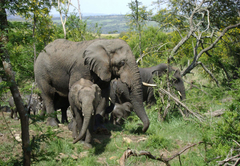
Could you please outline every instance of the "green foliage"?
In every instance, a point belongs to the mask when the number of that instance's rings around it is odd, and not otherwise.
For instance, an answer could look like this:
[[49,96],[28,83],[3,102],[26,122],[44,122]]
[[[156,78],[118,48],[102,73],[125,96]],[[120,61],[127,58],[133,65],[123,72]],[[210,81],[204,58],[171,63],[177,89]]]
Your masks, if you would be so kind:
[[149,136],[147,141],[146,142],[146,146],[149,147],[156,149],[164,149],[171,150],[175,148],[173,141],[174,140],[168,139],[165,138],[165,137],[158,135],[154,135],[156,134],[152,135]]
[[[168,62],[167,61],[168,49],[172,46],[168,40],[168,35],[160,30],[156,27],[151,26],[144,29],[141,36],[141,40],[143,53],[144,54],[143,61],[140,61],[141,65],[141,67],[148,67],[156,65],[160,63]],[[130,32],[132,31],[129,32],[120,34],[120,38],[124,40],[128,43],[131,48],[136,59],[140,57],[140,52],[137,46],[139,41],[138,33],[134,32]]]
[[137,30],[139,34],[142,29],[142,28],[146,23],[147,15],[148,13],[146,11],[146,7],[141,5],[143,4],[137,0],[135,0],[128,4],[129,7],[131,11],[131,14],[128,14],[126,15],[130,20],[129,24],[131,28],[135,30],[136,32]]
[[216,133],[217,141],[222,143],[223,144],[234,145],[233,140],[240,140],[240,115],[239,111],[226,111],[223,116],[222,120],[221,120],[217,122]]
[[93,31],[87,29],[87,20],[83,21],[78,18],[76,13],[72,13],[68,18],[66,23],[67,33],[67,37],[69,40],[76,41],[91,40],[95,38],[100,36],[101,32],[101,26],[100,28],[96,22],[95,27]]
[[[237,80],[232,80],[232,91],[229,91],[229,93],[232,97],[233,98],[233,102],[229,105],[230,110],[233,111],[239,112],[240,108],[240,89],[239,87],[240,83],[240,79],[235,79]],[[240,73],[240,71],[239,69],[237,73]]]

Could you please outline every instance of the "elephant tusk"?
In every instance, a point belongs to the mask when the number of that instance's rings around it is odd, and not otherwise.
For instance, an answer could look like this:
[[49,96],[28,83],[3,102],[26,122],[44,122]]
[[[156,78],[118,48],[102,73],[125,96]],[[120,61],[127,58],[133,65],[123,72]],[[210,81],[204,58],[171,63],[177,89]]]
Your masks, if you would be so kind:
[[180,96],[182,96],[180,92],[181,91],[177,91]]
[[145,82],[143,82],[141,83],[145,86],[152,87],[156,87],[158,85],[154,84],[149,84]]

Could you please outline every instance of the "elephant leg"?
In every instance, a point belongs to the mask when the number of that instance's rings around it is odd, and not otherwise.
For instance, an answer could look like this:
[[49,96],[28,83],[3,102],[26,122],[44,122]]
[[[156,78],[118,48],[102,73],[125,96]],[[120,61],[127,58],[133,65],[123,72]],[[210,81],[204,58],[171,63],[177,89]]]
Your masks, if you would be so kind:
[[40,116],[45,116],[46,112],[46,107],[43,101],[43,106],[41,112],[40,111]]
[[67,117],[67,108],[62,108],[61,111],[62,114],[61,123],[65,124],[63,123],[69,123]]
[[54,126],[58,126],[58,122],[56,118],[57,118],[55,114],[54,115],[54,110],[53,101],[48,97],[46,97],[45,100],[46,107],[46,111],[49,117],[48,117],[47,121],[47,125]]
[[90,144],[91,142],[91,137],[92,139],[91,133],[89,129],[87,129],[86,133],[85,142],[84,140],[84,145],[88,148],[92,148],[92,145]]
[[78,135],[77,129],[77,125],[76,120],[77,119],[73,118],[72,123],[72,135],[73,139],[76,139]]
[[121,125],[121,121],[122,117],[118,117],[116,121],[116,124]]
[[11,111],[10,118],[14,119],[13,118],[14,110],[12,108]]
[[14,108],[13,110],[14,114],[15,115],[13,115],[15,120],[18,120],[19,119],[17,115],[17,108]]
[[114,120],[113,113],[111,113],[110,118],[110,123],[114,124]]
[[146,104],[151,107],[152,105],[156,103],[156,100],[154,96],[153,88],[152,88],[148,90],[150,91],[149,92],[147,98]]
[[56,116],[54,106],[54,100],[55,92],[55,88],[54,88],[48,83],[51,81],[43,79],[41,80],[39,80],[38,85],[39,87],[42,91],[42,98],[44,102],[44,104],[46,108],[46,113],[48,114],[47,117],[48,115],[47,121],[47,125],[54,126],[58,126],[58,122],[56,120]]

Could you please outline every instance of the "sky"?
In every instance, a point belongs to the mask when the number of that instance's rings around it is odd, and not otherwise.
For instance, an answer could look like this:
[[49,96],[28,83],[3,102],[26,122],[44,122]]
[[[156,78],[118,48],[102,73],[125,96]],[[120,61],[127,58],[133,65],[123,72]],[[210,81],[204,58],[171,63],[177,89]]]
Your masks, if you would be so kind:
[[[107,15],[116,14],[122,14],[124,15],[131,12],[127,4],[131,2],[131,0],[79,0],[80,2],[80,6],[81,12],[83,16],[87,14],[103,14]],[[140,0],[138,1],[143,3],[141,4],[149,8],[150,10],[152,7],[151,5],[153,1],[157,1],[155,0]],[[72,4],[77,7],[78,5],[78,4],[77,0],[71,0]],[[60,14],[54,9],[53,9],[50,14],[56,15],[54,14]],[[69,12],[73,12],[74,8],[75,7],[71,7]],[[77,13],[77,10],[76,11]]]

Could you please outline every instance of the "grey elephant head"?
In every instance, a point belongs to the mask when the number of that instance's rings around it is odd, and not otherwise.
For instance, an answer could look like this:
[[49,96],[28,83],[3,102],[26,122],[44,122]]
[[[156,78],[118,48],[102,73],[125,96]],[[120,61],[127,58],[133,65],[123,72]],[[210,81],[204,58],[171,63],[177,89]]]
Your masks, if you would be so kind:
[[152,70],[152,74],[153,76],[155,75],[159,77],[160,78],[165,74],[166,74],[168,69],[169,69],[169,73],[171,73],[173,77],[171,78],[170,82],[173,87],[180,93],[180,99],[182,100],[186,99],[186,96],[184,82],[181,76],[181,74],[180,70],[174,67],[170,66],[168,68],[168,65],[163,63],[160,64],[156,66],[151,67],[150,70]]
[[72,110],[74,120],[76,123],[77,127],[81,127],[79,129],[73,127],[73,132],[77,133],[77,131],[80,131],[78,136],[75,135],[76,139],[72,142],[75,143],[82,139],[86,136],[85,142],[89,143],[90,141],[90,129],[93,122],[91,122],[92,116],[94,116],[96,112],[96,109],[101,99],[101,90],[98,85],[92,83],[91,81],[83,79],[80,79],[80,80],[73,84],[74,85],[70,88],[69,97],[69,102]]
[[122,124],[124,118],[126,120],[129,115],[130,115],[133,110],[132,105],[130,102],[124,102],[126,103],[118,104],[120,103],[115,103],[114,109],[113,110],[111,114],[111,120],[113,123],[114,124]]
[[[129,90],[131,102],[136,113],[143,123],[143,131],[145,132],[148,128],[150,123],[142,102],[142,89],[141,80],[138,67],[135,61],[135,57],[127,43],[123,40],[117,39],[105,40],[107,39],[99,39],[81,42],[73,42],[62,39],[58,39],[51,43],[41,52],[36,61],[34,68],[35,75],[37,83],[42,92],[42,97],[46,106],[47,113],[54,113],[54,94],[57,93],[61,96],[66,97],[68,94],[69,89],[74,83],[82,78],[89,80],[98,85],[103,91],[108,88],[111,80],[118,77],[122,82],[126,84]],[[105,103],[100,106],[103,107],[107,102],[109,91],[106,90],[103,103]],[[53,125],[57,125],[53,118],[48,120],[48,124]],[[98,110],[105,110],[99,107],[97,110],[97,114],[101,114]]]

